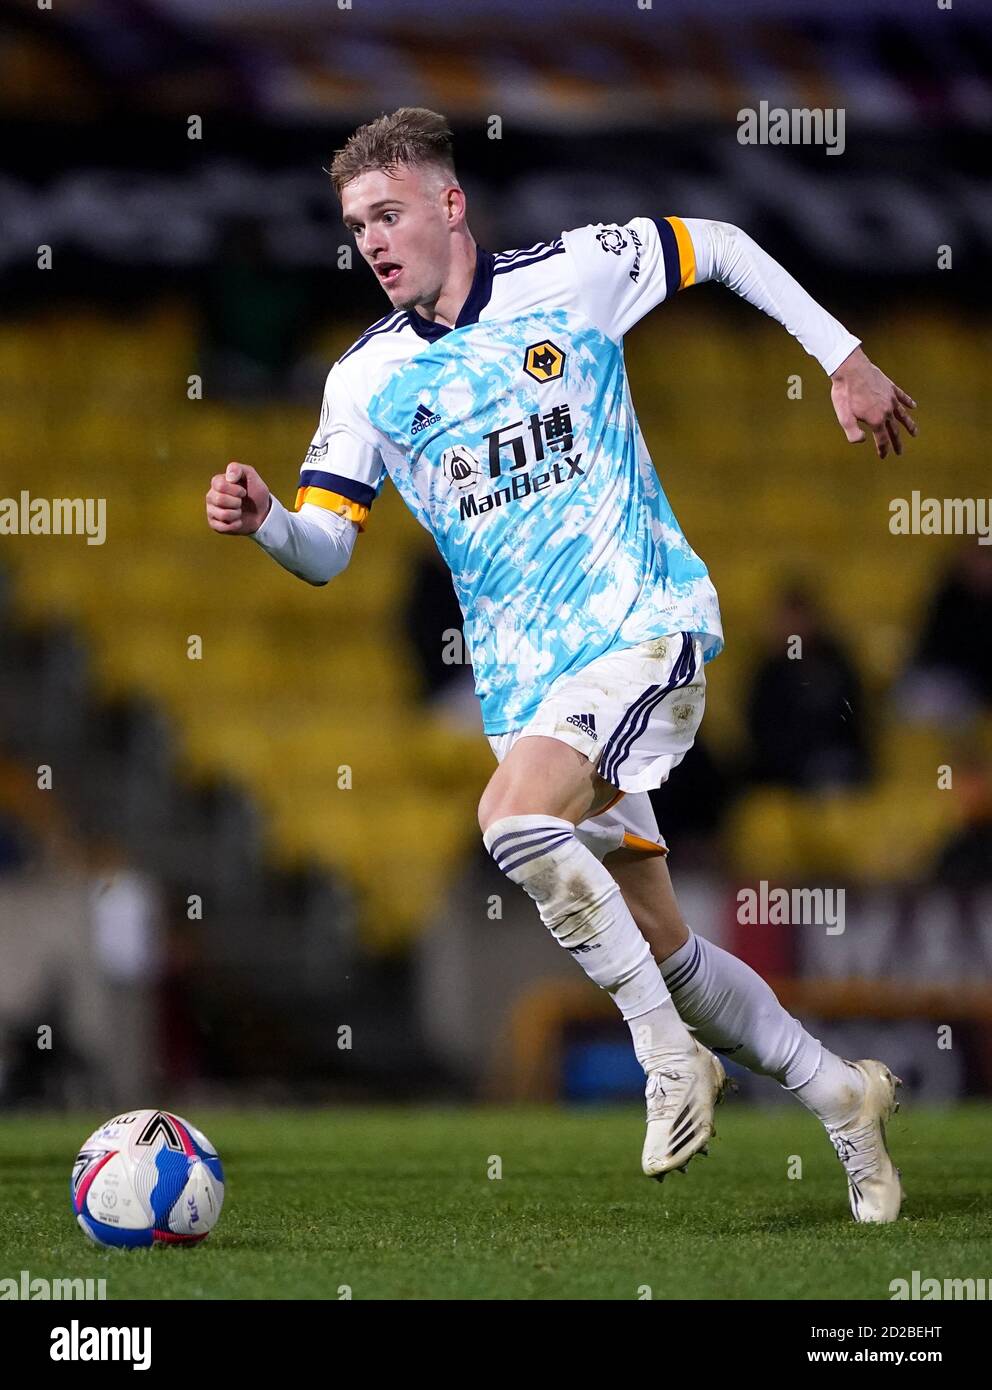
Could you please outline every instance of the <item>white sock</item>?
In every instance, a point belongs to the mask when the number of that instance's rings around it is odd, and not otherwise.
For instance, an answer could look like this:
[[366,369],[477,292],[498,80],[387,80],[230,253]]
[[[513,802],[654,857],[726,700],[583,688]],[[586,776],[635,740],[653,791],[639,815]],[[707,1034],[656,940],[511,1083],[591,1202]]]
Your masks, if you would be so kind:
[[864,1097],[864,1077],[853,1065],[823,1048],[819,1065],[813,1075],[805,1084],[791,1088],[798,1099],[829,1128],[835,1128],[852,1119],[859,1109]]
[[[705,1046],[730,1058],[754,1072],[772,1076],[786,1088],[796,1091],[810,1084],[821,1065],[822,1057],[832,1057],[779,1002],[768,984],[749,966],[728,952],[690,931],[688,941],[661,964],[662,973],[681,1017]],[[824,1073],[824,1086],[829,1086],[830,1066]],[[813,1109],[805,1093],[798,1097]]]
[[684,1053],[690,1035],[672,1000],[670,995],[664,1003],[637,1017],[627,1019],[633,1042],[635,1054],[646,1075],[659,1068],[669,1059],[673,1051]]
[[671,1001],[664,979],[611,874],[576,837],[572,822],[545,815],[531,814],[500,818],[483,834],[484,843],[500,869],[527,891],[537,904],[541,919],[563,947],[570,952],[592,980],[610,993],[625,1020],[648,1029],[642,1049],[649,1058],[669,1034],[686,1043],[686,1031]]
[[[635,1054],[647,1076],[668,1061],[672,1050],[684,1051],[688,1034],[669,995],[665,1003],[643,1015],[627,1020],[631,1032]],[[607,854],[619,848],[623,844],[624,830],[622,825],[598,825],[593,819],[577,825],[574,832],[577,839],[601,862]]]

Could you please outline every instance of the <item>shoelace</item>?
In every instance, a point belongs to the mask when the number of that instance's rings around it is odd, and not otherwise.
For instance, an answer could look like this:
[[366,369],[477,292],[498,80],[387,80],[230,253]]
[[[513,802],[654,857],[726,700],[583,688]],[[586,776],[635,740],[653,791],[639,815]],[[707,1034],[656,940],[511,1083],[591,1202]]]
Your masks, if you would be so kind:
[[[678,1097],[656,1086],[652,1093],[648,1098],[648,1105],[651,1112],[651,1118],[664,1119],[670,1107],[673,1111],[678,1103]],[[662,1077],[676,1083],[685,1079],[680,1073],[664,1070],[656,1070],[651,1073],[651,1078]]]
[[[829,1135],[831,1142],[851,1181],[858,1184],[866,1178],[874,1176],[880,1168],[881,1150],[873,1134],[874,1124],[870,1121],[846,1137],[838,1133]],[[851,1161],[856,1158],[861,1161],[855,1163]]]

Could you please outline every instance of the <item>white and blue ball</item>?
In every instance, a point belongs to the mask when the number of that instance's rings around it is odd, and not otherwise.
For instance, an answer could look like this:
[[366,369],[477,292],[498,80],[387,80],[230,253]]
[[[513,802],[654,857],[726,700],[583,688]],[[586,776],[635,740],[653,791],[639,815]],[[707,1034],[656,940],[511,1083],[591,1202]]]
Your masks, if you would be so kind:
[[217,1152],[204,1135],[187,1121],[166,1111],[145,1109],[118,1115],[101,1126],[88,1138],[76,1158],[71,1181],[72,1208],[84,1233],[99,1245],[124,1248],[148,1247],[157,1244],[193,1244],[204,1240],[218,1220],[224,1200],[224,1174]]

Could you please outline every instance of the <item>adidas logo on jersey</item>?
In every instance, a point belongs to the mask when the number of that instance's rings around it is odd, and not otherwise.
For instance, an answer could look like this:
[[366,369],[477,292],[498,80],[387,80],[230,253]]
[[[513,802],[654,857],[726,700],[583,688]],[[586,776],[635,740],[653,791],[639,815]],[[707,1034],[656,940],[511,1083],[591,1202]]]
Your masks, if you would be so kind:
[[415,435],[431,425],[440,421],[442,416],[438,413],[432,413],[426,405],[420,404],[413,418],[411,434]]
[[566,722],[575,726],[595,740],[598,738],[595,728],[595,716],[591,713],[567,716]]

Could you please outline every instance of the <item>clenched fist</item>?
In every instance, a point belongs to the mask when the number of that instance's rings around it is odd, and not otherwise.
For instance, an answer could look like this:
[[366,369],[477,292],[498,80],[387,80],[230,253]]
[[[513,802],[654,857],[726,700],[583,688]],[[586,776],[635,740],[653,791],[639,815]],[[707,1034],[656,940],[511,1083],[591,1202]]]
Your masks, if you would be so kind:
[[206,514],[210,527],[220,534],[251,535],[259,529],[268,514],[271,503],[271,493],[254,468],[233,461],[228,466],[225,473],[212,476],[210,488],[206,494]]

